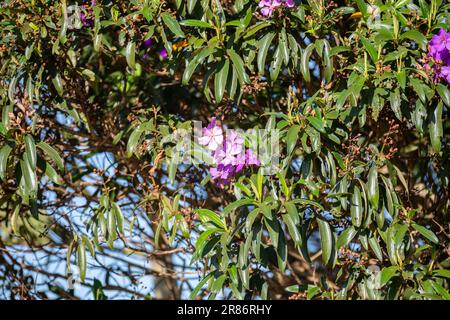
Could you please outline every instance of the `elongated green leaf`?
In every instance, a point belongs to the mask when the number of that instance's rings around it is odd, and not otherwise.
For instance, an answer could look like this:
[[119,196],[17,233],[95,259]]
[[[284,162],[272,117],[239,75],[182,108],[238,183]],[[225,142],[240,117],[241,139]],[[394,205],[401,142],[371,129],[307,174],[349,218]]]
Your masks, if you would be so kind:
[[163,20],[164,23],[175,36],[180,37],[185,37],[185,35],[181,29],[179,24],[175,18],[173,16],[166,12],[163,12],[161,16]]
[[211,54],[212,54],[213,50],[207,47],[206,47],[199,52],[188,64],[183,74],[182,81],[183,85],[187,85],[189,81],[199,64],[203,62],[203,60]]
[[245,73],[244,63],[241,57],[232,49],[231,48],[228,52],[229,56],[232,61],[233,65],[236,70],[238,74],[239,79],[241,83],[246,83],[246,84],[250,83],[250,79],[246,72]]
[[37,192],[37,186],[38,184],[36,175],[36,171],[32,169],[28,161],[24,160],[20,160],[20,164],[23,178],[24,178],[25,186],[27,192],[30,192],[30,194],[33,198],[35,195],[36,190]]
[[124,217],[122,212],[119,206],[116,202],[112,202],[111,205],[112,210],[115,216],[116,221],[118,229],[121,234],[124,234]]
[[201,233],[196,242],[194,248],[195,246],[196,251],[200,252],[201,249],[205,242],[208,238],[211,235],[218,232],[223,232],[223,228],[211,228],[213,229],[208,229],[205,231]]
[[198,283],[196,287],[192,290],[189,296],[189,300],[191,300],[195,299],[200,289],[212,278],[214,273],[212,272],[210,273]]
[[357,230],[352,226],[350,226],[344,230],[339,236],[336,243],[336,248],[338,249],[347,246],[357,234]]
[[373,62],[376,64],[378,60],[378,52],[374,45],[367,39],[365,37],[361,37],[361,41],[366,50],[369,54]]
[[379,193],[378,176],[378,172],[376,167],[375,165],[370,168],[368,176],[368,183],[367,185],[368,197],[371,204],[374,209],[377,210],[379,205]]
[[396,275],[398,271],[398,267],[396,266],[389,266],[391,267],[384,268],[381,270],[380,279],[380,286],[383,286],[388,283],[390,279]]
[[229,60],[225,60],[224,62],[219,65],[218,70],[215,77],[215,95],[216,103],[220,103],[222,100],[227,82],[229,69],[229,64],[230,66]]
[[85,234],[84,236],[83,234],[82,239],[82,240],[84,244],[88,249],[92,257],[96,256],[95,255],[95,252],[94,247],[92,243]]
[[431,119],[429,126],[429,132],[430,136],[431,144],[433,148],[436,153],[439,153],[441,149],[441,140],[443,136],[442,113],[443,106],[442,102],[439,102],[432,114]]
[[125,54],[126,59],[128,66],[132,69],[136,68],[135,67],[135,53],[136,47],[134,42],[129,42],[126,47]]
[[84,282],[86,277],[86,253],[85,244],[82,240],[81,242],[79,242],[77,250],[77,260],[80,276],[82,282]]
[[361,194],[359,187],[355,186],[353,194],[351,200],[351,208],[350,208],[352,220],[352,224],[357,227],[360,227],[363,219],[363,207],[362,203]]
[[319,227],[320,238],[322,251],[322,259],[325,264],[329,263],[334,249],[333,244],[333,234],[330,225],[324,220],[320,219],[316,219],[317,222]]
[[52,82],[59,96],[63,96],[63,81],[60,74],[59,73],[55,73],[57,74],[52,78]]
[[257,64],[259,72],[260,75],[264,74],[266,62],[267,54],[270,47],[272,43],[275,33],[271,32],[267,34],[260,40],[259,44],[259,49],[257,59]]
[[21,206],[19,203],[15,208],[11,217],[11,227],[14,234],[18,234],[19,229],[18,228],[18,221],[20,217],[20,212]]
[[402,34],[400,38],[403,39],[408,39],[412,40],[418,44],[422,49],[426,49],[428,42],[424,34],[416,30],[408,30]]
[[52,159],[55,163],[60,171],[64,171],[64,162],[63,160],[57,151],[52,147],[46,143],[42,141],[38,143],[37,142],[37,147],[38,147],[44,151],[46,155]]
[[108,211],[107,214],[107,230],[108,234],[107,238],[108,244],[110,247],[111,249],[113,246],[113,242],[116,240],[117,236],[117,229],[115,216],[113,212],[112,211]]
[[284,65],[288,65],[290,57],[288,42],[286,32],[287,31],[283,28],[282,32],[280,33],[279,40],[279,44],[280,52],[284,62]]
[[26,135],[24,139],[25,141],[25,157],[26,159],[29,163],[32,169],[35,170],[36,168],[37,155],[36,152],[36,146],[34,140],[34,138],[30,135]]
[[450,91],[447,87],[442,84],[437,84],[436,89],[443,102],[444,102],[447,107],[450,107]]
[[207,22],[199,20],[192,19],[188,19],[180,22],[180,25],[184,26],[197,27],[204,28],[208,28],[213,29],[214,27],[210,24]]
[[373,236],[368,239],[368,241],[369,245],[375,254],[377,258],[380,262],[383,262],[383,257],[381,248],[378,241],[375,236]]
[[7,168],[7,164],[9,156],[12,150],[11,145],[10,147],[7,143],[1,150],[0,148],[0,179],[5,179],[5,175]]
[[197,4],[198,0],[187,0],[187,9],[188,13],[192,13],[195,8],[196,4]]
[[292,239],[297,246],[301,246],[302,244],[302,240],[301,235],[291,215],[289,214],[285,214],[281,217],[288,228],[289,233]]
[[300,70],[302,74],[304,79],[306,82],[310,82],[311,77],[310,76],[310,71],[309,66],[311,54],[315,47],[313,43],[310,43],[302,53],[301,58]]
[[220,217],[219,215],[212,211],[207,209],[199,209],[196,211],[198,214],[198,215],[202,222],[206,222],[211,221],[217,226],[225,230],[226,230],[226,226],[224,222]]
[[436,244],[440,243],[439,242],[439,240],[437,237],[434,233],[434,232],[430,230],[423,226],[414,223],[413,222],[412,227],[417,231],[423,236],[430,241]]
[[313,116],[308,116],[307,119],[315,129],[322,133],[326,133],[324,125],[323,120]]

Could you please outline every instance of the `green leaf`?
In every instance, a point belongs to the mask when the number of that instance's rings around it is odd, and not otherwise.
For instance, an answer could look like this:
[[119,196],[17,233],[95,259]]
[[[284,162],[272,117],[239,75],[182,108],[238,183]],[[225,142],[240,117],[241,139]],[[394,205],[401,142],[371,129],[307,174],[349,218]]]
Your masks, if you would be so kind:
[[378,172],[376,167],[375,165],[370,168],[368,176],[368,186],[367,184],[368,197],[371,204],[374,209],[377,210],[379,205],[379,193],[378,176]]
[[53,160],[60,171],[64,171],[64,161],[55,149],[46,143],[42,141],[38,143],[37,146],[45,152],[45,154]]
[[270,70],[270,79],[271,81],[275,81],[278,77],[281,70],[283,59],[281,52],[281,48],[279,44],[274,54],[274,58],[270,65],[269,72]]
[[24,139],[25,141],[25,157],[26,159],[29,163],[32,169],[35,170],[36,168],[37,155],[36,152],[36,146],[34,140],[34,138],[30,135],[26,135]]
[[196,27],[213,29],[215,28],[210,24],[207,22],[199,20],[193,19],[188,19],[180,22],[180,25],[185,26]]
[[197,212],[199,217],[203,223],[205,223],[209,221],[211,221],[217,226],[224,230],[226,230],[226,226],[223,220],[214,212],[208,209],[199,209],[195,212]]
[[355,186],[353,194],[351,200],[351,206],[350,210],[351,212],[352,224],[357,227],[360,227],[363,219],[363,208],[361,194],[359,187]]
[[232,61],[233,65],[235,69],[238,74],[239,79],[241,83],[246,83],[246,84],[250,83],[250,79],[246,72],[245,73],[244,63],[241,57],[232,49],[231,49],[227,51],[229,56]]
[[161,16],[163,20],[164,23],[175,36],[184,38],[186,36],[185,35],[181,29],[179,24],[175,18],[173,16],[166,12],[163,12]]
[[12,150],[11,145],[10,147],[7,143],[0,151],[0,179],[4,180],[5,179],[5,175],[7,168],[7,164],[9,156]]
[[265,69],[267,54],[270,47],[272,43],[275,33],[271,32],[267,34],[260,40],[259,45],[259,49],[257,57],[257,64],[259,72],[260,75],[264,74]]
[[436,293],[437,293],[443,298],[446,300],[450,300],[450,293],[443,287],[438,283],[436,281],[430,280],[429,281],[431,284]]
[[450,270],[442,269],[436,269],[433,271],[433,275],[440,277],[444,277],[450,279]]
[[110,248],[113,248],[113,243],[116,239],[117,238],[116,221],[114,213],[112,211],[108,211],[107,214],[107,233],[108,231],[107,241]]
[[133,42],[129,42],[126,47],[125,54],[126,60],[129,67],[133,70],[135,69],[135,43]]
[[95,252],[94,247],[91,241],[90,241],[86,235],[83,235],[82,238],[83,243],[86,245],[92,257],[96,256],[95,255]]
[[326,133],[324,125],[323,120],[313,116],[308,116],[307,119],[309,123],[317,130],[322,133]]
[[288,44],[286,32],[287,31],[283,28],[281,34],[280,32],[279,41],[279,46],[281,55],[283,59],[285,65],[288,65],[290,57],[289,49]]
[[19,203],[15,208],[11,217],[11,228],[14,234],[20,234],[18,233],[19,229],[17,224],[20,216],[20,212],[21,206]]
[[322,259],[325,264],[329,263],[334,249],[333,244],[333,234],[330,226],[327,221],[317,218],[316,220],[318,224],[319,229],[320,237],[322,252]]
[[435,234],[430,230],[420,225],[414,223],[413,222],[412,227],[417,231],[423,236],[430,241],[436,244],[440,243],[439,242],[439,240]]
[[336,248],[339,249],[348,245],[356,235],[357,234],[357,230],[352,226],[350,226],[344,230],[339,236],[336,242]]
[[192,291],[189,296],[189,300],[191,300],[195,299],[199,291],[213,275],[215,273],[211,272],[206,277],[202,279]]
[[437,84],[436,89],[443,102],[444,102],[447,107],[450,107],[450,92],[448,88],[442,84]]
[[369,245],[379,261],[382,262],[383,262],[383,257],[381,248],[377,239],[375,236],[373,236],[368,239],[368,241]]
[[55,73],[57,74],[52,78],[52,82],[59,96],[63,96],[63,81],[59,73]]
[[226,60],[220,64],[217,70],[218,70],[215,77],[215,95],[216,103],[220,103],[222,101],[225,90],[225,88],[227,83],[229,68],[229,64],[230,66],[229,60]]
[[61,185],[63,181],[54,168],[47,162],[41,158],[39,157],[37,161],[37,166],[43,171],[44,171],[45,176],[47,176],[50,181],[58,185]]
[[134,154],[135,150],[139,143],[141,137],[144,132],[151,131],[153,128],[153,120],[149,120],[139,125],[134,129],[130,135],[127,145],[126,156],[130,157]]
[[80,242],[79,242],[77,250],[77,260],[80,276],[82,282],[84,282],[86,277],[86,254],[85,245],[83,241],[82,241]]
[[314,44],[310,43],[302,53],[301,58],[300,70],[302,74],[305,81],[306,82],[310,82],[311,77],[310,76],[310,71],[309,67],[310,59],[312,52],[314,48]]
[[223,232],[223,228],[211,228],[213,229],[208,229],[200,234],[194,246],[197,252],[201,252],[201,248],[205,243],[209,236],[217,232]]
[[193,12],[198,1],[199,0],[187,0],[187,9],[188,13],[192,14],[191,13]]
[[361,37],[361,41],[364,46],[366,50],[369,54],[374,63],[376,64],[378,60],[378,54],[377,50],[373,44],[366,38],[365,37]]
[[437,106],[433,112],[432,112],[430,121],[429,126],[429,131],[431,142],[431,144],[433,148],[436,153],[439,153],[441,149],[441,140],[443,136],[442,113],[443,106],[442,102],[439,102]]
[[302,240],[301,235],[295,223],[295,222],[290,214],[285,214],[281,216],[284,222],[288,228],[289,233],[292,239],[297,246],[301,246],[302,244]]
[[396,266],[389,266],[391,267],[383,268],[380,275],[380,285],[381,287],[388,283],[390,279],[396,275],[398,270],[398,267]]
[[426,37],[420,32],[416,30],[409,30],[402,34],[400,38],[403,39],[409,39],[414,41],[415,42],[424,50],[426,49],[428,42]]
[[116,202],[112,202],[111,205],[112,210],[115,216],[115,217],[117,224],[118,229],[121,234],[124,234],[124,226],[123,221],[124,223],[124,217],[122,212],[119,206]]
[[187,65],[182,78],[182,83],[183,85],[187,85],[189,81],[199,64],[203,62],[203,60],[211,54],[212,54],[213,50],[208,47],[207,47],[203,49],[187,64]]
[[400,105],[401,107],[401,101],[400,92],[398,88],[395,89],[395,90],[390,93],[389,99],[392,111],[395,113],[396,117],[400,120],[402,120],[402,115]]
[[20,164],[23,178],[24,178],[26,191],[31,192],[30,196],[35,197],[36,195],[37,188],[38,184],[36,175],[36,171],[32,169],[28,161],[24,160],[20,160]]

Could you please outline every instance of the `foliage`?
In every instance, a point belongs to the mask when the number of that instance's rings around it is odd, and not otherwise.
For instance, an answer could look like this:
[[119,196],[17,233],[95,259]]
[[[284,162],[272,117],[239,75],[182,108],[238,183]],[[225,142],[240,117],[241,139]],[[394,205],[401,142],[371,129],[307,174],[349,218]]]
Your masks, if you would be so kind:
[[[103,256],[129,264],[116,273],[136,281],[129,267],[138,265],[116,254],[157,261],[164,269],[148,271],[155,277],[165,279],[170,292],[162,297],[179,298],[183,288],[188,288],[190,297],[348,299],[450,299],[450,266],[449,257],[450,97],[449,84],[426,67],[429,40],[441,29],[448,31],[450,5],[441,0],[301,1],[274,8],[270,15],[262,13],[257,0],[98,1],[76,5],[75,1],[6,0],[0,7],[0,84],[2,116],[0,127],[0,277],[11,296],[48,297],[48,291],[67,299],[75,295],[62,288],[55,288],[54,280],[66,274],[50,275],[33,263],[25,264],[14,258],[13,251],[22,246],[35,250],[56,249],[47,253],[67,263],[67,272],[77,263],[82,283],[91,288],[95,298],[106,298],[104,290],[114,290],[148,299],[148,295],[112,285],[113,270],[99,262]],[[228,185],[218,187],[211,179],[206,165],[176,165],[176,146],[164,138],[191,127],[194,120],[207,122],[214,116],[229,127],[279,129],[281,142],[281,159],[277,174],[264,176],[262,169],[249,168]],[[25,270],[52,278],[46,290],[33,291],[33,284],[26,282],[26,293],[14,291]],[[108,274],[102,281],[89,275],[90,259]],[[373,264],[381,268],[378,286],[374,288],[369,281]]]

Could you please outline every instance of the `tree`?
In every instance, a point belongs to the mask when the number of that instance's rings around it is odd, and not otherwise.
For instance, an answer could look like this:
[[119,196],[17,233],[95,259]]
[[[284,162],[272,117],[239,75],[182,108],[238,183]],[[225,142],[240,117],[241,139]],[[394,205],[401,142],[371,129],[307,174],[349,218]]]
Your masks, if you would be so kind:
[[[442,0],[304,1],[282,0],[170,0],[88,1],[6,0],[0,6],[0,84],[2,117],[0,124],[0,270],[1,296],[13,299],[78,298],[184,298],[361,299],[449,299],[450,272],[449,251],[449,153],[450,61],[449,4]],[[199,140],[189,136],[195,121],[203,122]],[[80,283],[75,287],[65,282],[76,270]],[[149,275],[154,281],[150,288],[143,279]],[[192,161],[182,162],[186,154]]]

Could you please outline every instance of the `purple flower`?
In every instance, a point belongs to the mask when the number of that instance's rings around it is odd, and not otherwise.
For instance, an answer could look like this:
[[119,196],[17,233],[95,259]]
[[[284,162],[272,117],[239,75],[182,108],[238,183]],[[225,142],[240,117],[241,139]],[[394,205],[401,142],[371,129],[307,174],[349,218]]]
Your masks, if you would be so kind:
[[85,27],[87,27],[93,25],[93,18],[92,20],[93,12],[92,7],[96,4],[96,0],[92,0],[90,5],[86,4],[82,5],[82,10],[80,13],[80,19]]
[[450,82],[450,66],[445,66],[441,68],[440,76],[445,79],[449,84]]
[[244,141],[234,130],[230,130],[227,135],[225,143],[225,148],[226,152],[232,155],[236,155],[242,152]]
[[248,165],[253,165],[260,166],[261,164],[260,162],[255,155],[251,149],[247,149],[246,154],[245,163]]
[[440,28],[438,34],[434,35],[429,43],[428,63],[433,63],[432,64],[432,68],[429,64],[425,65],[425,69],[432,73],[433,81],[438,82],[441,78],[450,83],[450,42],[450,32],[448,33],[444,30]]
[[148,48],[152,46],[153,44],[153,39],[151,38],[149,38],[143,42],[143,46],[146,48]]
[[295,5],[295,4],[294,0],[286,0],[285,2],[285,6],[289,8],[293,8]]
[[202,136],[199,140],[200,145],[207,146],[208,149],[213,152],[214,165],[210,169],[211,177],[218,186],[223,187],[231,182],[235,175],[245,168],[247,166],[260,165],[259,161],[251,150],[245,150],[245,140],[240,136],[236,130],[229,130],[224,140],[222,127],[216,123],[216,118],[213,117],[207,127],[202,129]]
[[166,49],[164,47],[163,50],[162,48],[158,54],[161,60],[164,60],[168,58],[168,53]]

